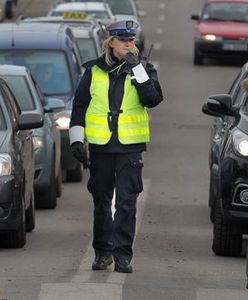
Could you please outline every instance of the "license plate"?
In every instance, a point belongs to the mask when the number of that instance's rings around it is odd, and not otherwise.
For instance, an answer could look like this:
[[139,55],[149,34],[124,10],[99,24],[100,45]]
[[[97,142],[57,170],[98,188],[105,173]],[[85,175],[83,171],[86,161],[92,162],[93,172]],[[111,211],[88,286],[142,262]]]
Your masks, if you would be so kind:
[[233,44],[225,43],[227,44],[223,44],[222,48],[223,50],[232,51],[247,51],[248,49],[248,48],[247,44]]

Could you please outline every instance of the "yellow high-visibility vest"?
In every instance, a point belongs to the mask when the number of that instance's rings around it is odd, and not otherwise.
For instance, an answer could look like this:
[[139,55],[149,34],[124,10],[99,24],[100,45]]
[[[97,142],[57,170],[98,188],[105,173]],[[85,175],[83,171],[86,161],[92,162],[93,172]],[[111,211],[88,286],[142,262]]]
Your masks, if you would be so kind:
[[[109,127],[108,119],[110,111],[108,98],[109,80],[108,73],[104,71],[96,65],[92,67],[92,79],[90,88],[91,100],[88,108],[86,112],[85,123],[85,135],[88,142],[93,144],[104,145],[109,141],[112,133]],[[127,74],[124,85],[124,92],[118,120],[118,139],[123,144],[130,144],[141,143],[150,141],[149,118],[146,108],[140,103],[139,96],[135,87],[131,83],[129,75]]]

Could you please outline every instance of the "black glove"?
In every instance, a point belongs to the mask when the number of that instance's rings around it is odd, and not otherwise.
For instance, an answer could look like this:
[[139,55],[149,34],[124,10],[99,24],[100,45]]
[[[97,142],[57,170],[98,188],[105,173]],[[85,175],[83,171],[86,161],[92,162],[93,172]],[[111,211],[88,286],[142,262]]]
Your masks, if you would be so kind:
[[139,56],[134,53],[130,52],[128,52],[124,57],[124,59],[129,67],[131,69],[138,65],[140,62]]
[[78,141],[79,142],[76,142],[72,143],[70,147],[71,147],[71,151],[73,155],[79,162],[84,163],[85,161],[85,148],[83,143]]

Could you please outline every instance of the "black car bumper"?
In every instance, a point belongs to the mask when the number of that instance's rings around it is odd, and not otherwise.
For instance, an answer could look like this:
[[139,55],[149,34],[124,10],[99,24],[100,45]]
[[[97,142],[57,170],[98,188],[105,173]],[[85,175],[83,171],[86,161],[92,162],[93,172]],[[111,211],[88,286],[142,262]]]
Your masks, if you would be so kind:
[[233,153],[228,153],[228,156],[224,158],[220,165],[220,175],[221,195],[223,211],[226,218],[233,222],[237,223],[242,222],[242,224],[248,223],[248,159],[244,157],[239,156],[232,152]]
[[248,44],[239,40],[237,41],[213,41],[195,40],[195,51],[198,55],[206,57],[214,57],[212,58],[218,57],[231,57],[235,56],[242,57],[248,57]]
[[9,230],[13,230],[17,228],[20,222],[21,204],[21,198],[22,192],[21,187],[20,185],[16,185],[14,176],[3,176],[5,177],[0,177],[0,196],[1,194],[0,201],[0,231]]

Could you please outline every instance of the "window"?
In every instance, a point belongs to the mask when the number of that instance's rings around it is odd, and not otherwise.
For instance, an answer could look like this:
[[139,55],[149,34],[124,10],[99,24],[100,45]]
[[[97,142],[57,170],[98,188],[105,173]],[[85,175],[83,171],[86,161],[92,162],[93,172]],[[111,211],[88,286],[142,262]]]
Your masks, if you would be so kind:
[[132,4],[130,0],[124,0],[120,1],[112,0],[107,0],[107,2],[110,6],[113,13],[114,14],[123,14],[132,15],[136,15],[136,13]]
[[95,43],[93,38],[86,38],[82,39],[78,38],[77,41],[81,57],[83,61],[83,63],[90,60],[98,58],[97,57],[97,52]]
[[6,84],[2,83],[2,92],[4,101],[9,114],[11,123],[15,126],[17,121],[17,117],[18,117],[20,113],[20,109],[12,93]]
[[7,83],[11,89],[22,111],[23,110],[34,110],[35,108],[35,104],[31,93],[28,85],[24,76],[1,76]]
[[216,20],[223,21],[244,22],[248,22],[248,3],[234,2],[221,2],[217,3],[211,3],[206,6],[203,12],[202,17],[203,20]]
[[56,95],[71,95],[72,93],[71,75],[68,66],[65,53],[63,51],[41,50],[15,50],[11,51],[0,51],[0,64],[8,64],[26,66],[30,70],[32,75],[44,94],[49,96]]
[[[0,106],[0,131],[5,130],[6,130],[7,127],[6,124],[3,112]],[[1,94],[0,96],[1,98]]]

